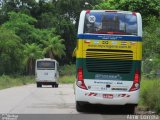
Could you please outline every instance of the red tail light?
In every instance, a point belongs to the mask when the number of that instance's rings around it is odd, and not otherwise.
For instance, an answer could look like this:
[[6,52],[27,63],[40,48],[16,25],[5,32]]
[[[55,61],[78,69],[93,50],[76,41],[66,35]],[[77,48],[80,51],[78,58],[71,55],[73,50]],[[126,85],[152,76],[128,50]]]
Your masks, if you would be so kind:
[[79,67],[78,70],[77,78],[78,78],[77,82],[77,86],[83,89],[87,89],[87,88],[84,82],[83,75],[83,71],[82,67]]
[[135,73],[134,78],[134,82],[139,83],[140,78],[140,74],[138,70],[136,70]]
[[83,79],[83,70],[81,66],[79,69],[78,67],[78,80],[82,81]]
[[135,71],[133,84],[129,91],[134,91],[139,89],[140,87],[140,73],[138,69]]

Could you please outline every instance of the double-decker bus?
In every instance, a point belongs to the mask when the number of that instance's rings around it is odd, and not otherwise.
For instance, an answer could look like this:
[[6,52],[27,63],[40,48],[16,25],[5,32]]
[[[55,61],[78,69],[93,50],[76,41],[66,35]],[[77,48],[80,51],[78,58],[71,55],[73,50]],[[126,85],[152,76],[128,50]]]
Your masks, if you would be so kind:
[[140,13],[127,11],[107,10],[87,10],[81,12],[79,21],[78,34],[77,44],[75,52],[76,60],[76,70],[77,72],[75,86],[75,91],[76,109],[80,112],[84,111],[86,103],[94,104],[111,105],[122,105],[127,106],[128,112],[133,113],[135,108],[138,103],[140,87],[141,66],[142,54],[142,19]]

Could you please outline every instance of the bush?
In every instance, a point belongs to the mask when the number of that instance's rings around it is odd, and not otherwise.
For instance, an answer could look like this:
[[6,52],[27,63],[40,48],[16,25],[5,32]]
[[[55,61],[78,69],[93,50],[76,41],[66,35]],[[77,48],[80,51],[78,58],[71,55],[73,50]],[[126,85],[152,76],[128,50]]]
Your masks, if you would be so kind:
[[59,79],[60,83],[74,83],[75,79],[76,72],[76,68],[74,64],[69,65],[61,66],[60,67],[60,71],[59,69],[60,77],[60,81]]
[[9,87],[24,85],[28,84],[35,83],[35,79],[34,78],[36,77],[30,76],[12,76],[2,75],[0,78],[0,89],[11,88]]
[[150,110],[154,110],[158,113],[160,113],[160,80],[156,79],[157,80],[142,80],[141,85],[141,95],[140,93],[142,105],[147,106]]
[[69,75],[75,75],[76,73],[76,68],[74,64],[69,65],[61,66],[60,67],[60,71],[59,69],[60,76]]
[[65,84],[69,84],[74,83],[75,79],[75,75],[67,76],[68,75],[60,77],[59,81],[61,82],[59,83]]

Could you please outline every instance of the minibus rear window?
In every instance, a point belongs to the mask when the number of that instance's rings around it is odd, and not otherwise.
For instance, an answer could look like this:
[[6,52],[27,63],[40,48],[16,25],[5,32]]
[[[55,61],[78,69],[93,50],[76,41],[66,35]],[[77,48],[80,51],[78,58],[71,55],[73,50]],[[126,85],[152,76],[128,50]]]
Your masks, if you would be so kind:
[[55,62],[53,61],[38,61],[37,64],[37,69],[55,69]]

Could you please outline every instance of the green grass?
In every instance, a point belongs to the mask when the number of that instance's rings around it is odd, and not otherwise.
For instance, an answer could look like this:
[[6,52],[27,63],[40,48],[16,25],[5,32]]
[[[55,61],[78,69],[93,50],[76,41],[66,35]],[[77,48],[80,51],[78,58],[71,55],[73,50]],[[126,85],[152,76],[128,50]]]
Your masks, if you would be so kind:
[[[20,86],[30,84],[35,83],[35,77],[33,76],[16,76],[16,77],[4,75],[0,77],[0,90],[3,89],[12,87],[16,86]],[[62,76],[59,78],[60,84],[70,84],[74,83],[75,79],[75,75],[66,75]]]
[[75,75],[69,75],[71,76],[66,75],[61,77],[60,77],[59,81],[61,82],[59,83],[66,84],[71,84],[75,82]]
[[157,111],[155,112],[160,113],[160,79],[147,80],[143,79],[141,82],[141,86],[140,97],[139,106],[142,107],[152,110]]
[[74,83],[75,79],[76,71],[75,65],[72,64],[70,65],[61,66],[59,72],[60,70],[59,74],[60,72],[60,80],[59,78],[60,83],[71,84],[69,83]]
[[64,76],[67,75],[68,76],[77,74],[76,73],[76,66],[73,64],[70,65],[60,66],[59,72],[60,74],[60,76]]
[[34,76],[12,76],[2,75],[0,78],[0,89],[10,88],[11,87],[24,85],[28,84],[35,83]]

